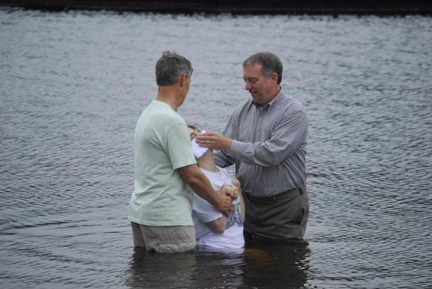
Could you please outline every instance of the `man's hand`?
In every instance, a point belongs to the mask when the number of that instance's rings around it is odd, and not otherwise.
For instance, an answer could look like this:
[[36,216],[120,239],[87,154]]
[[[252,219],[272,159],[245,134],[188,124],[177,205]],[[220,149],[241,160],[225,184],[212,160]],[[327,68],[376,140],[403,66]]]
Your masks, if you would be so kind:
[[216,207],[220,212],[228,218],[232,209],[232,199],[228,196],[223,193],[222,190],[217,194],[218,196],[218,204]]
[[199,134],[195,139],[198,144],[203,147],[206,147],[214,149],[224,150],[228,150],[231,148],[232,140],[226,137],[221,134],[214,132],[206,132],[208,133]]
[[231,179],[234,186],[238,188],[240,191],[241,189],[241,184],[239,180],[235,177],[232,177]]
[[232,198],[230,199],[235,199],[239,196],[240,190],[239,188],[226,185],[224,185],[221,189],[219,193],[224,194],[222,195],[226,195],[230,197]]
[[229,217],[232,206],[232,202],[231,198],[224,193],[222,194],[215,192],[209,181],[205,175],[201,172],[196,164],[187,166],[178,169],[182,177],[193,191],[198,195],[203,198],[219,210],[225,216]]

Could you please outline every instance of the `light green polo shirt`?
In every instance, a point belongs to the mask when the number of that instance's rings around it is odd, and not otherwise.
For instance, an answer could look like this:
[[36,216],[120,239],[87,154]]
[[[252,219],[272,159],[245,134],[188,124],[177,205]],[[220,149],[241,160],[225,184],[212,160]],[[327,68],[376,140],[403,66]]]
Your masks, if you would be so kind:
[[155,100],[154,99],[141,115],[137,123],[134,138],[135,173],[134,190],[130,202],[128,217],[130,221],[149,226],[189,226],[194,225],[191,218],[193,194],[177,169],[196,163],[192,150],[190,138],[185,120],[166,103]]

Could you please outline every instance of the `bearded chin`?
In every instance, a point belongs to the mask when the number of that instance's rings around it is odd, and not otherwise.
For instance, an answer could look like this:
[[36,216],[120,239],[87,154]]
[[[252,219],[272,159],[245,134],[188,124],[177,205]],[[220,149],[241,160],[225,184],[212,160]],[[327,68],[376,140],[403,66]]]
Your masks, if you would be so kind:
[[254,102],[256,104],[260,104],[261,100],[261,96],[257,96],[255,99],[252,94],[252,102]]

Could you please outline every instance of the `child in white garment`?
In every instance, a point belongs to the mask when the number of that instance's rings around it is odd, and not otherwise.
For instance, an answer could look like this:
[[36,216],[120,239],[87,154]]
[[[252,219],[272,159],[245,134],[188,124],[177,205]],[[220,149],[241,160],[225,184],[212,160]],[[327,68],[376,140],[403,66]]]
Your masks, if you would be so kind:
[[233,185],[233,181],[225,169],[216,166],[213,155],[213,150],[199,146],[194,139],[199,132],[198,128],[189,124],[188,129],[191,136],[192,146],[199,168],[208,178],[215,191],[220,191],[223,186],[229,186],[226,189],[231,191],[240,197],[233,200],[232,209],[229,219],[226,217],[210,204],[202,198],[195,194],[194,195],[192,216],[196,233],[196,241],[197,245],[204,245],[219,248],[244,248],[243,228],[244,214],[244,208],[241,208],[242,204],[239,181],[235,179],[237,186]]

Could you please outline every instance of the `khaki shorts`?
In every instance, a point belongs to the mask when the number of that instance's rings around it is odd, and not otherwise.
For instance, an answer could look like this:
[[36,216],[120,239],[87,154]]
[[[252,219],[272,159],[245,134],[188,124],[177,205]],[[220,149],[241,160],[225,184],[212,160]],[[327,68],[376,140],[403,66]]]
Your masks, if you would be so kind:
[[195,231],[193,226],[147,226],[131,222],[133,237],[134,247],[145,248],[146,250],[161,253],[175,253],[192,252],[196,250]]

